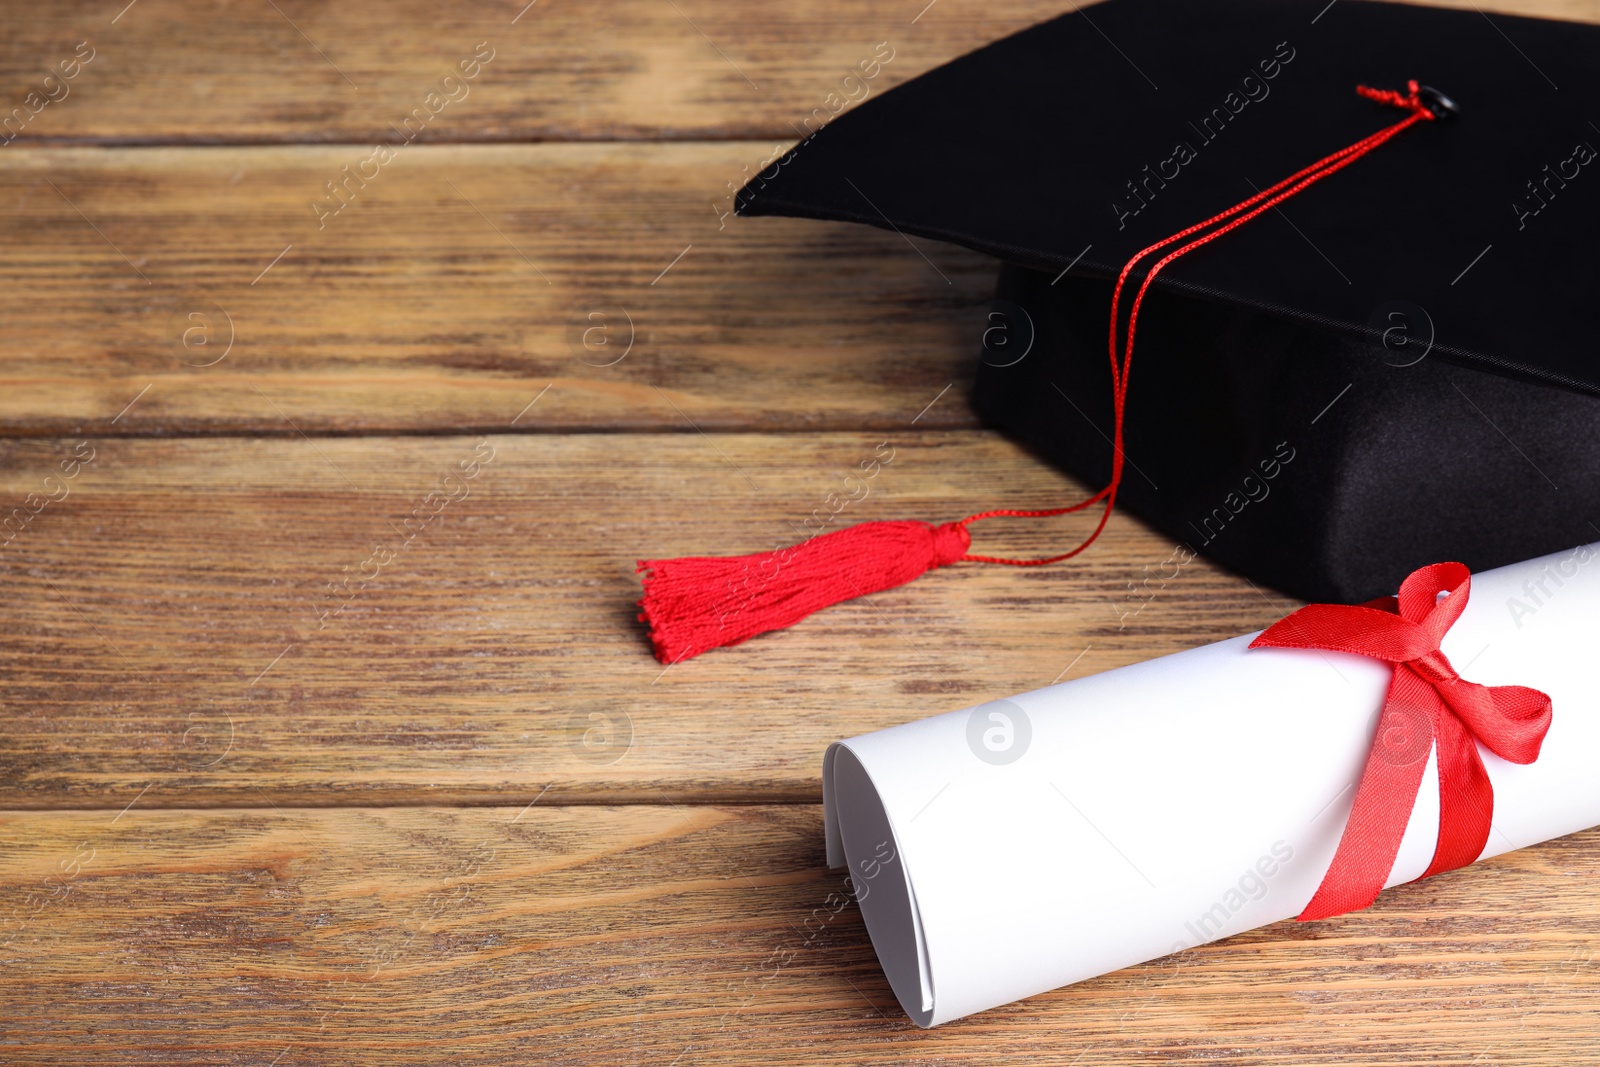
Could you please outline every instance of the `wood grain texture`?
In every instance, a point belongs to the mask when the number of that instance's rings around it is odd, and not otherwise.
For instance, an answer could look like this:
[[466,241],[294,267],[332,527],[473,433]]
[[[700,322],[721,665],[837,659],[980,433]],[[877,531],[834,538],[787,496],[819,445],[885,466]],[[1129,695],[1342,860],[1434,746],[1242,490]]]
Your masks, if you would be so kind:
[[[0,552],[10,608],[0,647],[8,678],[0,722],[0,807],[117,807],[148,785],[147,806],[525,801],[547,787],[552,800],[820,799],[820,756],[829,741],[1235,635],[1269,624],[1295,605],[1198,561],[1170,564],[1174,546],[1120,512],[1093,551],[1068,565],[1023,571],[968,563],[821,613],[786,631],[662,670],[635,619],[635,559],[773,549],[816,531],[881,518],[949,520],[998,502],[1037,508],[1082,496],[1083,488],[989,432],[774,435],[517,435],[476,438],[24,441],[0,445],[0,501],[44,504]],[[1017,520],[981,534],[981,542],[1004,554],[1045,555],[1089,527],[1075,519]],[[870,480],[844,482],[875,454],[889,461]],[[92,452],[69,482],[51,472]],[[446,477],[487,454],[471,480]],[[506,396],[512,411],[528,401],[531,390]],[[293,398],[273,399],[294,417]]]
[[[69,84],[69,96],[42,109],[18,139],[104,143],[370,142],[383,137],[483,43],[492,57],[418,137],[438,141],[795,138],[795,128],[819,110],[866,98],[997,38],[1059,14],[1063,5],[1042,0],[874,5],[831,0],[798,6],[770,0],[732,5],[705,0],[613,0],[597,4],[515,0],[446,6],[410,0],[381,5],[291,0],[252,4],[199,0],[140,0],[112,24],[120,4],[63,3],[30,12],[0,46],[0,101],[19,106],[55,64],[87,39],[97,54]],[[890,60],[864,82],[843,82],[884,41]]]
[[[704,0],[439,4],[204,0],[73,1],[18,10],[0,39],[0,120],[87,41],[95,57],[0,150],[0,283],[7,334],[0,356],[0,857],[0,1061],[9,1064],[858,1064],[1599,1065],[1600,830],[1391,891],[1369,912],[1325,923],[1279,925],[923,1032],[899,1013],[839,874],[823,868],[818,764],[829,740],[1186,648],[1265,625],[1295,605],[1198,560],[1174,570],[1171,545],[1125,514],[1081,561],[1027,573],[963,565],[663,672],[634,618],[636,557],[759,550],[862,519],[954,517],[996,503],[1055,505],[1083,488],[976,424],[965,398],[994,264],[964,250],[846,225],[724,218],[732,185],[834,108],[828,94],[883,41],[894,49],[867,96],[1064,8],[1031,0],[719,5]],[[494,56],[377,176],[329,194],[483,40]],[[998,552],[1045,552],[1074,529],[1059,519],[983,533]],[[1502,0],[1483,9],[1599,20],[1594,0]],[[859,500],[844,478],[893,450]]]
[[[820,810],[807,806],[549,808],[362,810],[130,811],[0,816],[0,1019],[9,1064],[551,1064],[1032,1064],[1086,1067],[1144,1062],[1309,1065],[1536,1065],[1600,1063],[1592,1003],[1600,992],[1600,834],[1581,834],[1388,892],[1370,912],[1306,925],[1287,922],[921,1032],[897,1008],[839,872],[823,868]],[[1003,907],[974,875],[974,907]]]
[[[834,0],[806,4],[623,0],[594,4],[515,0],[457,6],[402,0],[381,6],[297,0],[258,4],[197,0],[138,0],[127,6],[78,0],[32,8],[0,40],[0,116],[24,105],[30,92],[43,93],[45,76],[86,41],[95,52],[58,102],[45,104],[20,129],[16,143],[82,142],[104,144],[313,142],[371,142],[383,137],[483,41],[494,56],[418,136],[429,141],[624,139],[795,139],[796,129],[1003,36],[1073,8],[1046,0],[865,4]],[[1501,0],[1483,5],[1451,0],[1441,5],[1584,20],[1600,17],[1591,0]],[[844,81],[883,42],[894,57],[868,82]]]
[[[0,367],[0,434],[271,434],[505,430],[531,390],[558,383],[526,429],[676,430],[861,428],[904,425],[949,384],[957,386],[918,423],[931,428],[976,424],[965,400],[994,283],[994,260],[955,247],[920,241],[921,256],[894,232],[800,220],[723,218],[744,166],[760,166],[768,145],[738,143],[707,145],[416,146],[405,149],[363,186],[351,184],[338,214],[320,216],[311,206],[325,185],[369,157],[364,147],[0,151],[0,287],[7,295],[7,341]],[[125,413],[129,400],[153,382],[150,394]]]

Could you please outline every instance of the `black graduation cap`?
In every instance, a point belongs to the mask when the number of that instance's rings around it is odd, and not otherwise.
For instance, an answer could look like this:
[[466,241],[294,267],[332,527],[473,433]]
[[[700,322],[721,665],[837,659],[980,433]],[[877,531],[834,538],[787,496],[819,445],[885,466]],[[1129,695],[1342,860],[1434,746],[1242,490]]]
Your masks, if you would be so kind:
[[[1413,569],[1446,559],[1485,569],[1600,539],[1600,312],[1592,258],[1600,224],[1600,27],[1358,0],[1106,0],[1011,36],[868,101],[807,137],[737,195],[738,213],[856,221],[988,252],[1003,260],[982,347],[974,397],[981,415],[1103,491],[1077,507],[1125,506],[1192,549],[1302,599],[1353,602],[1390,594]],[[948,523],[865,523],[758,556],[646,561],[642,610],[659,658],[670,662],[788,624],[816,609],[957,561],[1054,562],[995,559],[973,553],[967,525],[1002,510]]]
[[1357,84],[1400,90],[1417,78],[1435,116],[1163,270],[1142,307],[1126,402],[1125,471],[1117,502],[1192,548],[1301,599],[1357,601],[1392,592],[1413,568],[1446,559],[1485,569],[1600,538],[1600,310],[1593,257],[1600,224],[1600,27],[1358,0],[1108,0],[1015,34],[866,102],[808,137],[738,195],[739,213],[850,220],[985,251],[1003,259],[974,394],[980,414],[1096,487],[1112,474],[1112,383],[1107,341],[1113,281],[1129,258],[1404,116],[1355,92]]

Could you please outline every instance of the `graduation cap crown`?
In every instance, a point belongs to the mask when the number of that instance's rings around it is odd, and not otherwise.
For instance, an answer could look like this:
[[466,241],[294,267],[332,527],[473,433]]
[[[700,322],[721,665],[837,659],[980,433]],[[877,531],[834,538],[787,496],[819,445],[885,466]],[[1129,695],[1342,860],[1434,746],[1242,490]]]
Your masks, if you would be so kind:
[[[1119,498],[1158,527],[1249,575],[1306,598],[1359,600],[1390,591],[1414,567],[1444,557],[1487,568],[1587,539],[1586,504],[1600,500],[1600,450],[1590,432],[1600,414],[1600,374],[1590,346],[1597,318],[1584,261],[1600,210],[1581,185],[1600,133],[1593,124],[1600,30],[1556,22],[1348,0],[1324,6],[1253,1],[1111,0],[1024,31],[896,88],[817,131],[739,194],[740,212],[856,221],[968,245],[1003,259],[996,308],[1027,332],[1024,356],[982,359],[975,394],[981,413],[1105,490],[1057,510],[983,512],[951,524],[868,523],[760,556],[648,561],[642,610],[660,658],[669,662],[790,623],[824,605],[901,583],[957,559],[1035,566],[1071,557],[1092,542]],[[1001,515],[1051,515],[1102,506],[1095,531],[1077,548],[1038,561],[972,554],[967,525]],[[1361,89],[1414,75],[1443,89]],[[1539,464],[1482,405],[1492,406],[1545,461]],[[1122,482],[1128,453],[1154,478]],[[1141,382],[1128,389],[1136,335]],[[1552,466],[1574,492],[1553,496]],[[1280,503],[1244,512],[1273,488]],[[1266,487],[1295,458],[1293,476]],[[1324,417],[1349,392],[1340,419]]]

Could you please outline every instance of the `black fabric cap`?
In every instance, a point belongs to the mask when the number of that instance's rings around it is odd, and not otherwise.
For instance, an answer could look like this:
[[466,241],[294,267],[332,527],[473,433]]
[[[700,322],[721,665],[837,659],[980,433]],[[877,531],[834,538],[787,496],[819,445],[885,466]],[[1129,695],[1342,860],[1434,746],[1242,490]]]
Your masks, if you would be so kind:
[[857,221],[984,250],[1007,261],[985,335],[976,395],[980,412],[1098,487],[1109,476],[1110,384],[1105,345],[1111,280],[1131,255],[1405,116],[1356,94],[1356,84],[1400,90],[1414,77],[1459,105],[1455,119],[1423,123],[1244,227],[1170,265],[1154,285],[1141,317],[1128,399],[1126,472],[1119,502],[1196,549],[1304,599],[1359,600],[1390,592],[1413,567],[1449,558],[1483,569],[1600,537],[1600,311],[1592,263],[1600,211],[1600,26],[1360,1],[1110,0],[1016,34],[881,95],[823,127],[740,192],[739,211]]

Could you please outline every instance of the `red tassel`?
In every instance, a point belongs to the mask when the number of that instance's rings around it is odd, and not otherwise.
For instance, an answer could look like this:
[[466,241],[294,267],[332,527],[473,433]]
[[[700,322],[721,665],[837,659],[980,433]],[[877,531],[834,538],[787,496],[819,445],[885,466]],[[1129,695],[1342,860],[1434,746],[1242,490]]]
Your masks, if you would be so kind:
[[640,620],[647,623],[657,659],[669,665],[716,647],[737,644],[762,633],[783,628],[820,609],[856,597],[900,586],[935,568],[961,560],[971,543],[965,526],[956,522],[939,526],[913,521],[868,522],[816,537],[784,549],[735,557],[696,557],[639,562],[638,570],[645,572]]
[[[716,647],[737,644],[759,634],[790,625],[813,612],[839,602],[905,584],[929,570],[961,560],[1026,567],[1047,565],[1078,555],[1097,539],[1114,509],[1125,460],[1123,449],[1126,398],[1140,306],[1153,282],[1169,263],[1233,230],[1357,160],[1415,124],[1438,118],[1425,104],[1417,81],[1410,81],[1407,94],[1359,87],[1361,95],[1411,111],[1410,116],[1326,157],[1224,211],[1138,252],[1124,265],[1113,290],[1108,345],[1113,393],[1112,471],[1108,485],[1090,497],[1066,507],[1038,510],[999,509],[980,513],[937,527],[921,522],[871,522],[813,538],[787,549],[739,557],[700,557],[639,562],[638,570],[647,572],[639,619],[648,624],[657,659],[669,665]],[[1076,512],[1103,503],[1099,521],[1090,534],[1070,551],[1039,559],[1017,559],[969,554],[969,523],[997,517],[1048,517]],[[1184,241],[1149,267],[1131,302],[1121,353],[1118,344],[1121,297],[1134,267],[1148,255]]]

